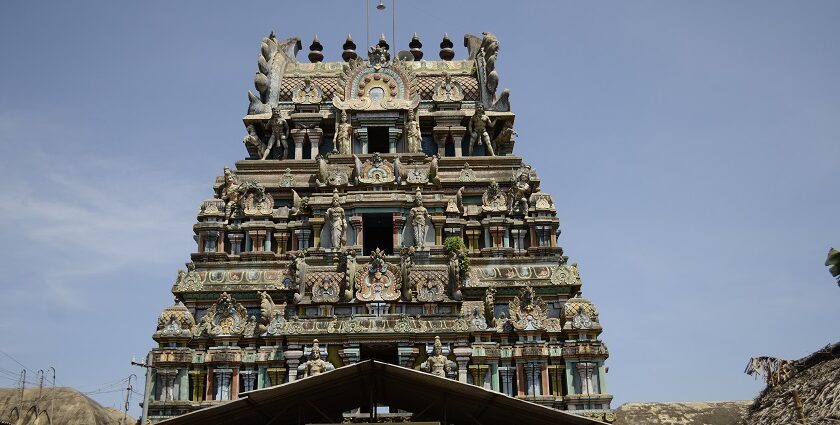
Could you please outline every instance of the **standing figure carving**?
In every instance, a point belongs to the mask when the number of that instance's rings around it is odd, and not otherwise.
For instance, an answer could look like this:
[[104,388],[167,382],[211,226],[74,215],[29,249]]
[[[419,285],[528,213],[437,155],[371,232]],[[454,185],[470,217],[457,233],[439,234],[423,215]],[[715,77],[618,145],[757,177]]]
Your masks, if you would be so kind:
[[351,137],[352,131],[352,127],[350,123],[348,123],[347,113],[345,110],[341,110],[340,121],[337,127],[333,141],[335,150],[342,155],[352,155],[352,142]]
[[267,159],[272,149],[276,147],[282,146],[282,151],[279,156],[281,158],[285,157],[288,147],[287,140],[287,136],[289,132],[289,125],[283,117],[279,108],[272,108],[272,114],[269,120],[269,128],[271,136],[262,156],[263,160]]
[[407,151],[410,153],[418,153],[422,151],[422,135],[420,129],[419,120],[414,110],[408,110],[408,120],[406,124],[406,137]]
[[413,229],[414,243],[414,247],[422,249],[425,245],[425,241],[427,230],[427,221],[429,218],[429,214],[427,210],[423,205],[421,191],[418,189],[415,195],[415,206],[410,210],[409,219],[411,225]]
[[346,235],[347,222],[344,209],[340,206],[340,198],[337,189],[335,189],[333,195],[332,202],[332,206],[325,212],[330,224],[332,248],[336,250],[343,248],[346,243]]
[[236,209],[239,208],[239,202],[243,193],[239,190],[240,182],[239,177],[231,171],[228,167],[224,167],[224,183],[221,189],[221,198],[225,203],[225,219],[224,223],[228,224],[231,217]]
[[527,165],[519,170],[515,177],[514,182],[510,190],[511,200],[511,204],[509,214],[517,212],[527,217],[529,207],[528,200],[532,191],[530,182],[531,180],[531,167]]
[[495,156],[491,140],[489,133],[489,129],[494,125],[486,113],[483,105],[480,104],[476,106],[475,114],[470,119],[468,123],[468,130],[471,136],[468,151],[468,155],[472,155],[473,149],[476,143],[480,145],[484,145],[486,151],[489,156]]
[[435,336],[434,345],[432,353],[425,362],[422,363],[421,368],[424,371],[444,378],[453,371],[454,362],[448,359],[443,353],[443,348],[439,337]]

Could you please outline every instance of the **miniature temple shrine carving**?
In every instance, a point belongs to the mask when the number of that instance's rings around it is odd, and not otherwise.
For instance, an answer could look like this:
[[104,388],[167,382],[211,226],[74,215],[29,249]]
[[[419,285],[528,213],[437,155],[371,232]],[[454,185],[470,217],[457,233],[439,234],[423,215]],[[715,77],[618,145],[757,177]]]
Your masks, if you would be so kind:
[[221,173],[213,185],[213,196],[201,203],[194,228],[196,245],[185,270],[179,271],[172,289],[177,301],[161,313],[153,337],[157,344],[150,356],[154,364],[149,418],[157,421],[237,398],[238,394],[303,379],[371,358],[481,387],[549,407],[604,420],[612,418],[606,380],[607,346],[598,338],[602,330],[595,305],[582,296],[579,266],[569,262],[558,242],[560,205],[543,189],[538,173],[513,152],[517,137],[509,90],[499,90],[499,40],[490,33],[464,36],[468,57],[456,60],[452,42],[447,35],[440,44],[439,60],[425,58],[416,33],[404,53],[392,52],[384,37],[362,57],[350,36],[341,47],[341,62],[324,62],[323,46],[317,38],[311,43],[308,63],[298,62],[299,39],[278,39],[273,33],[262,40],[244,125],[244,158],[230,168],[219,165]]

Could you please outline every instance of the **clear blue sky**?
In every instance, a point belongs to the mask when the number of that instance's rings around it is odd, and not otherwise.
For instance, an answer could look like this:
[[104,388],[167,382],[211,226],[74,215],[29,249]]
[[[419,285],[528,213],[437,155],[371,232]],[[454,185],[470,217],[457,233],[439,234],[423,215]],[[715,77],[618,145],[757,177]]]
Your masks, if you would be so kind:
[[[797,358],[838,339],[840,291],[822,264],[830,244],[840,245],[838,187],[840,148],[840,3],[835,1],[768,1],[506,2],[398,1],[396,46],[404,50],[414,30],[420,34],[427,57],[436,58],[442,33],[451,34],[459,58],[466,55],[461,35],[491,30],[501,39],[500,86],[509,88],[519,136],[516,149],[541,175],[544,190],[555,195],[567,254],[580,263],[585,295],[598,304],[610,354],[609,388],[620,402],[751,399],[762,386],[741,372],[750,356],[761,354]],[[242,123],[261,38],[274,29],[280,37],[299,36],[306,47],[317,32],[329,61],[338,59],[345,34],[352,33],[361,50],[365,44],[364,2],[354,1],[239,2],[171,1],[117,2],[1,2],[0,7],[0,217],[1,263],[0,349],[34,370],[56,366],[59,384],[93,391],[141,370],[128,366],[132,356],[148,352],[159,311],[171,303],[170,286],[194,247],[191,229],[200,201],[210,196],[213,178],[244,155]],[[390,14],[373,15],[371,34],[391,33]],[[15,385],[2,370],[19,371],[19,365],[0,354],[0,385]],[[121,405],[120,392],[93,394],[106,405]]]

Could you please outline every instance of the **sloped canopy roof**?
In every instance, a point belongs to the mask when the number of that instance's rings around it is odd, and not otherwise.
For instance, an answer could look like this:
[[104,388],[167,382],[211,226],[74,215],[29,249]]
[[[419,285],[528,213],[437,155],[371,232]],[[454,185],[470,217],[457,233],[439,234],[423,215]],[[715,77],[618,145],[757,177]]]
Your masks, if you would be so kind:
[[161,425],[219,424],[246,423],[260,425],[327,423],[341,423],[343,412],[374,403],[393,407],[414,413],[413,421],[438,421],[442,424],[448,423],[485,425],[526,423],[530,425],[582,425],[601,424],[601,422],[559,411],[472,385],[398,366],[371,360],[342,367],[336,370],[297,381],[241,394],[239,399],[161,422]]

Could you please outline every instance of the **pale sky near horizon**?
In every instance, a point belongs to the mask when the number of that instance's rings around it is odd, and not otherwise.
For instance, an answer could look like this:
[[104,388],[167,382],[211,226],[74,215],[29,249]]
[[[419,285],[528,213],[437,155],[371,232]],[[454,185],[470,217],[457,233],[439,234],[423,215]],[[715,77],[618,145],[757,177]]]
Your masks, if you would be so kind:
[[[456,45],[456,59],[467,56],[461,42],[464,33],[494,32],[500,40],[500,88],[509,87],[518,136],[516,152],[537,169],[544,190],[554,195],[563,232],[561,242],[572,261],[580,263],[584,294],[598,305],[610,353],[608,383],[616,407],[625,402],[751,399],[763,386],[742,373],[749,357],[762,354],[796,359],[840,338],[840,291],[823,264],[829,246],[840,246],[838,185],[840,149],[840,3],[834,1],[444,2],[397,1],[397,42],[391,39],[391,14],[371,12],[371,40],[384,31],[394,48],[405,49],[413,31],[419,32],[427,58],[436,58],[442,33],[448,32]],[[107,406],[121,407],[123,394],[112,384],[135,372],[142,379],[142,370],[129,366],[132,356],[142,357],[152,346],[157,316],[172,300],[170,287],[194,248],[192,227],[200,201],[212,196],[212,183],[223,167],[245,157],[241,116],[245,115],[261,38],[274,30],[280,38],[299,36],[305,48],[297,57],[304,62],[310,41],[318,33],[328,60],[338,60],[346,33],[351,33],[362,52],[365,38],[364,1],[210,2],[196,0],[129,2],[3,2],[0,6],[0,215],[1,262],[0,349],[33,371],[55,366],[59,385],[76,386]],[[0,354],[0,386],[13,386],[20,365]],[[133,396],[131,414],[140,414]]]

